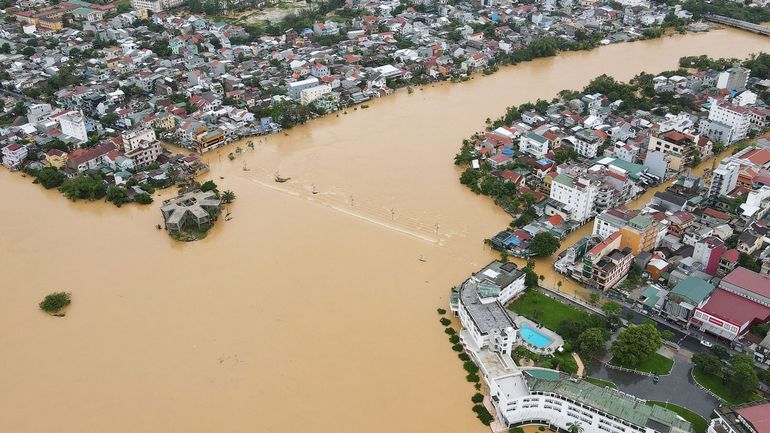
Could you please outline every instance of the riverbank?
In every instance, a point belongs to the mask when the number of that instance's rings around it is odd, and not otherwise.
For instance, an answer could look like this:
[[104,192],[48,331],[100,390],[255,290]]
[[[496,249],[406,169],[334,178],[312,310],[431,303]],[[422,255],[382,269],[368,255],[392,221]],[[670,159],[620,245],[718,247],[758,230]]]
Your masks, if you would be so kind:
[[[469,408],[473,386],[466,381],[445,334],[436,325],[435,308],[448,305],[448,289],[497,256],[479,243],[491,230],[509,223],[509,216],[491,204],[479,204],[479,198],[456,182],[459,172],[451,163],[458,142],[512,103],[552,97],[563,88],[579,88],[604,71],[625,80],[642,70],[671,70],[683,55],[742,56],[767,47],[768,40],[731,30],[618,45],[520,64],[458,85],[438,84],[410,94],[404,91],[369,103],[370,108],[314,121],[283,134],[265,137],[233,162],[227,159],[228,148],[206,155],[216,184],[239,194],[232,220],[216,226],[202,243],[178,243],[156,231],[163,218],[155,207],[128,206],[118,209],[104,203],[75,203],[0,169],[0,199],[9,204],[0,223],[0,254],[4,267],[4,301],[0,309],[0,326],[19,331],[0,334],[0,344],[9,352],[0,379],[0,406],[14,409],[0,419],[1,431],[157,432],[212,432],[294,431],[347,432],[465,433],[486,431]],[[37,309],[38,302],[51,291],[70,291],[75,300],[64,318],[51,318]],[[272,180],[276,170],[293,180],[281,185]]]

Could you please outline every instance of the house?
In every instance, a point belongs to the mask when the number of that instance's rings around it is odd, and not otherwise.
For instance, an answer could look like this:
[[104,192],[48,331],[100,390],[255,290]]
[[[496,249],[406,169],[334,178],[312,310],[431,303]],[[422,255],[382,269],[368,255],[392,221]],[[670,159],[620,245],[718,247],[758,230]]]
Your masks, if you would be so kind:
[[56,168],[61,169],[66,165],[68,154],[58,149],[54,149],[52,148],[45,152],[45,158],[47,166]]
[[18,143],[13,143],[2,148],[2,161],[3,165],[12,170],[18,169],[28,154],[28,150],[25,145]]
[[700,306],[709,298],[715,287],[706,281],[693,276],[689,276],[680,281],[667,295],[663,310],[663,313],[669,318],[684,325],[688,323],[692,317],[696,308]]
[[78,172],[96,169],[103,163],[105,158],[108,153],[115,150],[116,148],[114,144],[110,142],[90,148],[78,149],[70,152],[65,166]]

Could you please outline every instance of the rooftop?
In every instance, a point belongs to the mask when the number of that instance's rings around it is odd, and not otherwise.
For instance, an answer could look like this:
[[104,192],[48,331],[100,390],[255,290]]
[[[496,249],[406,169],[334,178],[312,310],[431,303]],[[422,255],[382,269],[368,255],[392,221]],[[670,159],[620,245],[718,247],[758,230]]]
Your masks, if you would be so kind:
[[659,406],[648,406],[644,401],[610,388],[598,386],[582,380],[573,378],[553,370],[525,369],[524,375],[531,392],[538,392],[558,394],[575,400],[641,427],[649,427],[665,433],[675,430],[690,431],[691,427],[690,423],[681,418],[675,413]]

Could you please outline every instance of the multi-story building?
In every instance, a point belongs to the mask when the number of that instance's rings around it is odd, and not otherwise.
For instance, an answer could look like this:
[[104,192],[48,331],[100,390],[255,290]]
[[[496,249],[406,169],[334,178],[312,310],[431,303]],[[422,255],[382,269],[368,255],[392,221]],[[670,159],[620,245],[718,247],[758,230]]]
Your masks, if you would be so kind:
[[2,161],[3,165],[12,170],[19,168],[21,164],[28,155],[28,150],[26,146],[20,143],[13,143],[2,148]]
[[620,228],[621,238],[620,248],[623,249],[629,247],[633,255],[637,255],[642,252],[651,251],[656,245],[658,230],[658,225],[657,221],[650,217],[645,215],[637,215],[629,220],[625,225]]
[[694,251],[692,256],[695,261],[704,265],[704,272],[710,275],[714,275],[718,272],[720,259],[726,249],[723,241],[719,238],[715,236],[709,236],[696,242],[694,246]]
[[147,10],[151,11],[154,13],[158,12],[182,5],[184,2],[184,0],[131,0],[131,5],[136,11]]
[[619,248],[621,240],[621,235],[619,231],[616,231],[591,248],[583,257],[583,264],[582,277],[585,281],[591,278],[594,264],[598,263],[602,258],[610,252]]
[[59,123],[62,133],[76,143],[81,144],[87,142],[88,140],[85,118],[82,113],[73,111],[68,111],[63,113],[54,115],[54,117]]
[[525,274],[519,270],[515,264],[494,261],[464,282],[457,293],[453,294],[450,304],[451,310],[459,317],[464,330],[462,334],[465,343],[477,351],[486,348],[499,353],[510,354],[512,346],[517,337],[516,326],[503,305],[525,289]]
[[519,149],[521,152],[530,154],[537,158],[543,158],[548,151],[550,146],[550,140],[542,135],[532,132],[531,132],[521,137],[519,144]]
[[562,204],[567,218],[582,223],[586,221],[594,215],[594,204],[598,191],[597,183],[582,175],[572,175],[563,173],[557,175],[551,183],[550,198]]
[[307,105],[320,98],[323,96],[331,93],[331,86],[328,84],[321,84],[319,85],[303,89],[300,92],[300,103],[303,105]]
[[720,102],[712,99],[708,118],[700,121],[699,128],[699,132],[707,136],[713,140],[717,140],[729,145],[746,138],[751,126],[751,121],[752,115],[749,109],[724,102]]
[[145,126],[131,131],[127,131],[122,134],[124,155],[131,159],[135,166],[141,166],[149,164],[155,161],[162,152],[162,148],[153,129],[149,126]]
[[594,220],[592,235],[604,239],[608,237],[613,233],[620,230],[621,227],[625,226],[628,221],[638,215],[638,211],[628,209],[624,206],[620,206],[620,207],[608,210],[598,215]]
[[192,146],[200,153],[205,153],[217,148],[225,143],[223,131],[218,128],[215,128],[198,133],[195,137],[195,140]]
[[663,312],[670,319],[676,321],[682,324],[688,324],[696,308],[702,306],[714,290],[714,286],[703,280],[694,276],[689,276],[680,281],[676,285],[666,296]]
[[648,151],[662,152],[669,157],[670,168],[678,171],[683,169],[684,167],[692,164],[697,147],[698,137],[673,130],[662,134],[656,135],[650,135],[648,146]]
[[614,287],[621,279],[627,275],[633,261],[634,256],[630,248],[626,248],[613,250],[598,261],[594,263],[591,269],[591,276],[587,282],[590,287],[600,290],[605,291]]
[[492,377],[490,391],[493,395],[492,401],[503,424],[507,427],[535,424],[547,425],[554,431],[569,431],[570,426],[579,425],[584,433],[684,433],[692,430],[690,423],[663,407],[646,405],[644,401],[614,389],[599,386],[554,370],[539,368],[506,368],[498,363],[489,369]]
[[736,186],[740,169],[739,164],[729,161],[722,161],[718,167],[712,173],[711,183],[709,187],[709,198],[714,199],[720,196],[724,196],[734,190]]
[[299,102],[302,90],[314,87],[319,85],[319,80],[315,77],[311,77],[304,80],[293,82],[287,83],[287,96]]

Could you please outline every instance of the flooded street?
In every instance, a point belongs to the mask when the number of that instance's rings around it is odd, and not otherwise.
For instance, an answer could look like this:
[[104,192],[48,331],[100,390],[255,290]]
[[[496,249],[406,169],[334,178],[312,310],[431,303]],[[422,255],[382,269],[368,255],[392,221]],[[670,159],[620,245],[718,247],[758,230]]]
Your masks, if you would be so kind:
[[[0,226],[0,345],[3,349],[0,390],[0,431],[20,433],[77,432],[328,432],[488,432],[475,418],[470,398],[474,391],[439,324],[435,308],[447,308],[449,289],[497,255],[482,243],[511,220],[487,198],[474,195],[458,182],[459,170],[451,162],[462,141],[510,105],[552,96],[564,88],[580,88],[603,72],[625,81],[642,70],[653,72],[675,68],[679,57],[706,53],[716,57],[739,57],[770,48],[770,39],[736,30],[721,31],[618,45],[526,63],[464,83],[429,86],[410,95],[405,90],[356,110],[323,119],[259,141],[232,162],[226,158],[232,147],[210,155],[212,180],[237,194],[230,221],[221,221],[205,241],[189,244],[176,243],[154,226],[162,221],[158,205],[117,207],[101,203],[72,203],[16,174],[0,169],[0,198],[3,204]],[[50,291],[72,291],[73,302],[64,319],[48,317],[36,305]],[[272,181],[275,170],[292,180],[281,185]],[[550,269],[550,259],[541,260],[537,271]]]

